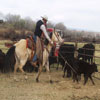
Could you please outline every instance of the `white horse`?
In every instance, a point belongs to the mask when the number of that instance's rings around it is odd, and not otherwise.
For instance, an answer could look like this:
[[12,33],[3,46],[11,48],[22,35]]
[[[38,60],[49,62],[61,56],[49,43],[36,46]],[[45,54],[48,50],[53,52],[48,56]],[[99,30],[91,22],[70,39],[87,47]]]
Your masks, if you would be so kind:
[[[49,77],[50,82],[52,83],[51,76],[50,75],[49,62],[49,55],[51,50],[53,46],[54,45],[52,45],[48,42],[47,46],[44,48],[43,55],[43,61],[42,65],[40,65],[38,73],[36,80],[38,83],[38,79],[41,73],[44,66],[45,66],[46,70],[48,71]],[[58,32],[54,32],[50,34],[51,36],[50,37],[53,42],[58,44],[62,44],[64,41],[61,37],[59,33]]]
[[[9,66],[13,68],[14,68],[14,75],[15,73],[16,75],[16,71],[19,67],[19,69],[23,74],[24,72],[23,67],[29,59],[30,60],[31,60],[32,52],[34,56],[34,53],[38,54],[37,55],[37,57],[39,61],[39,69],[36,79],[37,83],[39,81],[39,77],[41,73],[44,66],[45,66],[48,72],[49,72],[49,59],[48,61],[50,50],[51,52],[51,48],[54,46],[52,45],[48,42],[45,48],[44,47],[43,56],[42,53],[42,48],[40,39],[37,37],[36,47],[36,51],[26,47],[26,39],[22,39],[15,44],[14,46],[9,49],[6,55],[6,61],[7,59],[6,63],[6,67],[7,65],[9,69]],[[53,31],[50,35],[51,40],[56,43],[60,43],[59,44],[63,43],[63,40],[59,34],[60,33],[54,32]],[[17,62],[13,63],[13,65],[11,64],[13,59],[12,57],[12,55],[15,56],[15,61]],[[50,72],[49,74],[49,79],[51,83],[52,81],[50,76]],[[10,59],[11,57],[12,59]],[[13,66],[14,64],[14,67]]]

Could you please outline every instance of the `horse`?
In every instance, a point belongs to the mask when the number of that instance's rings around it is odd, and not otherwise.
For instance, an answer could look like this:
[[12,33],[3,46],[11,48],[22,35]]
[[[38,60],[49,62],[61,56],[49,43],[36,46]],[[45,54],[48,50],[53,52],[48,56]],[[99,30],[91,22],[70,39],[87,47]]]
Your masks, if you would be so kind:
[[[53,45],[50,44],[48,40],[46,40],[46,44],[47,43],[44,49],[44,51],[42,45],[41,46],[41,41],[38,36],[37,39],[36,44],[32,47],[36,49],[33,49],[27,48],[26,43],[27,45],[27,39],[22,39],[20,40],[11,47],[8,51],[6,55],[6,62],[5,66],[9,66],[13,68],[14,68],[14,75],[16,75],[16,72],[19,67],[20,72],[21,71],[24,75],[25,73],[23,69],[24,64],[25,65],[27,61],[31,61],[31,59],[34,55],[36,52],[37,56],[37,57],[39,65],[39,69],[36,79],[37,82],[39,82],[39,77],[41,73],[44,66],[45,66],[48,72],[49,72],[49,62],[48,57],[49,59],[49,54],[53,46]],[[62,44],[64,41],[61,37],[58,32],[54,31],[51,33],[50,32],[50,37],[53,42],[56,43]],[[12,61],[10,59],[12,56],[16,58],[15,59],[13,63],[12,65]],[[49,79],[51,83],[52,81],[50,76],[50,72],[49,74]],[[32,46],[34,43],[34,41],[31,41]]]

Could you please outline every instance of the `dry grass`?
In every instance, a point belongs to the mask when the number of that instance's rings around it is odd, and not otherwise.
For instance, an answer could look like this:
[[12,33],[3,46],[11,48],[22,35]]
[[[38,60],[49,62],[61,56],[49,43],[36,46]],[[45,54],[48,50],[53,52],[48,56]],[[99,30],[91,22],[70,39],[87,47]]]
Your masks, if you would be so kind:
[[0,49],[3,50],[4,54],[5,53],[7,52],[9,48],[5,47],[5,43],[12,43],[12,41],[8,40],[0,40]]
[[38,83],[35,82],[36,74],[37,73],[28,73],[28,80],[25,80],[23,75],[19,73],[18,73],[16,77],[20,80],[17,82],[13,80],[13,73],[7,74],[1,74],[0,77],[0,99],[3,100],[100,100],[100,81],[96,79],[94,79],[94,80],[96,84],[97,85],[93,86],[90,80],[88,82],[85,87],[83,84],[83,80],[78,84],[72,82],[72,79],[64,78],[62,78],[63,73],[60,68],[59,71],[56,71],[55,68],[52,68],[51,74],[54,81],[54,83],[52,84],[49,83],[48,77],[46,73],[44,72],[42,73],[40,78],[40,82]]

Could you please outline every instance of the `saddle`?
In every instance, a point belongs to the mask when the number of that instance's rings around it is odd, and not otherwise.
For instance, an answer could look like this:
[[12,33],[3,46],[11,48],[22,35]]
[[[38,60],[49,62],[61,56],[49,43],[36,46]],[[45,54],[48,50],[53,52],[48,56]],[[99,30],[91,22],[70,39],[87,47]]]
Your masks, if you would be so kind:
[[32,50],[35,50],[35,43],[32,37],[33,36],[31,36],[27,38],[26,41],[26,48],[28,48]]
[[[31,51],[31,59],[29,60],[33,60],[36,54],[38,56],[36,57],[42,61],[43,57],[42,58],[44,46],[43,44],[44,44],[42,40],[38,37],[35,37],[35,38],[31,36],[29,36],[26,40],[26,48],[27,48],[31,49],[32,53]],[[34,55],[33,53],[34,50]]]
[[37,52],[36,51],[36,43],[35,43],[33,38],[31,37],[33,36],[28,36],[26,40],[26,48],[28,48],[32,50],[31,55],[31,61],[32,59],[33,58],[35,53],[33,55],[33,51]]

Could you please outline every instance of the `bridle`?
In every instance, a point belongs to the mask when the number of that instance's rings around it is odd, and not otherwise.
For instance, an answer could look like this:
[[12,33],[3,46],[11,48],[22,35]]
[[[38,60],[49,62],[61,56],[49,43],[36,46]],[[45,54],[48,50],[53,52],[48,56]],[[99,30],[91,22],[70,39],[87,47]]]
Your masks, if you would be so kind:
[[[59,36],[56,34],[55,29],[54,27],[54,32],[53,32],[60,43]],[[54,42],[56,42],[55,40]]]

